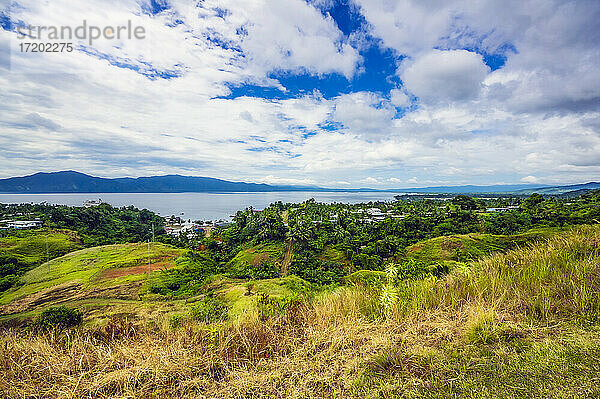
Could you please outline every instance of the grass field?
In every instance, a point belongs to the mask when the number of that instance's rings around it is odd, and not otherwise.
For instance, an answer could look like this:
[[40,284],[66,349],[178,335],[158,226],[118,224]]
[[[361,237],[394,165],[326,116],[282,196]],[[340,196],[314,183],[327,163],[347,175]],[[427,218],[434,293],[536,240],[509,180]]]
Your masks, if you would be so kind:
[[529,244],[548,239],[564,230],[556,228],[541,228],[530,230],[524,233],[512,235],[496,235],[476,233],[458,235],[442,236],[420,242],[408,247],[406,251],[406,257],[422,261],[472,261],[495,252],[501,252],[512,249],[521,248]]
[[[148,246],[144,243],[135,243],[133,244],[119,244],[83,249],[52,260],[37,267],[24,274],[21,278],[23,285],[12,288],[0,295],[0,305],[8,304],[16,299],[22,298],[49,288],[68,283],[79,284],[83,289],[99,286],[114,286],[130,281],[145,279],[148,260]],[[159,243],[152,243],[150,250],[150,269],[157,265],[161,267],[170,267],[172,259],[184,251]],[[116,269],[123,271],[131,271],[116,278],[104,275]]]
[[[0,335],[0,395],[10,398],[31,397],[263,397],[308,398],[316,397],[501,398],[594,398],[600,395],[600,226],[585,226],[555,235],[545,242],[499,254],[494,254],[453,270],[448,276],[403,282],[396,287],[398,301],[389,312],[382,312],[378,290],[347,285],[292,304],[285,311],[266,318],[244,317],[208,325],[188,319],[177,329],[161,323],[137,324],[118,317],[65,334],[38,334],[5,329]],[[258,296],[258,283],[247,297],[241,290],[243,282],[231,282],[234,289],[223,287],[222,295],[233,304]],[[289,295],[289,283],[278,279],[261,282],[274,295]]]
[[34,267],[46,261],[46,256],[52,259],[82,248],[83,246],[80,238],[76,232],[68,230],[52,230],[43,229],[39,230],[30,230],[14,232],[7,236],[0,237],[0,255],[11,256],[16,258],[19,262],[29,267]]

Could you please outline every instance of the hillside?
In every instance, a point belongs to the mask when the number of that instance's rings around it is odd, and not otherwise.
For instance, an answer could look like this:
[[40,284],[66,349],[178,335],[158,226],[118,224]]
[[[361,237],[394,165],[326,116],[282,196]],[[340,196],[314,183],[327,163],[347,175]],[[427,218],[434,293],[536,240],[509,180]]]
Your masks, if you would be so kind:
[[32,310],[40,311],[49,305],[66,302],[76,303],[78,301],[93,298],[139,300],[139,291],[143,282],[147,277],[146,272],[173,267],[173,259],[184,251],[159,243],[152,243],[150,253],[150,265],[148,265],[148,248],[146,243],[139,244],[120,244],[89,248],[73,252],[45,263],[25,273],[21,278],[21,285],[12,288],[0,294],[0,315],[28,312]]
[[[214,279],[215,296],[200,297],[190,304],[166,305],[150,313],[147,306],[137,306],[148,317],[143,325],[115,315],[99,324],[90,324],[64,338],[7,331],[0,333],[0,380],[0,392],[9,397],[30,396],[42,391],[53,397],[64,391],[78,397],[150,396],[173,397],[387,397],[486,397],[503,398],[526,397],[599,397],[597,378],[600,373],[600,226],[585,226],[565,231],[532,246],[491,255],[454,270],[445,277],[410,280],[394,284],[396,299],[388,310],[381,307],[379,292],[352,285],[306,297],[309,286],[296,278],[263,280],[250,287],[232,280]],[[207,309],[220,310],[229,307],[230,319],[213,318]],[[175,312],[181,317],[170,316],[169,324],[149,324],[148,320],[159,320]],[[91,253],[82,252],[79,259],[91,259]],[[39,278],[37,273],[30,274],[31,282]]]
[[52,259],[83,247],[81,239],[77,233],[73,231],[64,229],[52,229],[50,230],[35,230],[11,232],[11,234],[0,238],[0,256],[4,262],[8,263],[12,261],[26,268],[39,265],[45,261],[47,256]]
[[43,230],[38,230],[3,232],[6,236],[0,238],[0,294],[16,284],[18,284],[19,276],[31,269],[39,265],[47,260],[55,258],[83,247],[82,240],[78,233],[74,231],[63,229],[47,229]]
[[538,193],[544,195],[560,195],[570,193],[582,193],[591,190],[595,190],[600,189],[600,182],[590,182],[585,184],[565,185],[561,186],[543,187],[525,189],[517,191],[517,194],[528,195],[534,193]]
[[543,229],[539,228],[528,231],[524,233],[512,235],[494,235],[490,234],[474,233],[459,235],[442,236],[422,241],[416,244],[409,246],[406,250],[406,258],[427,262],[448,261],[466,261],[475,260],[495,252],[503,252],[508,250],[525,246],[531,243],[547,239],[552,236],[562,231],[556,228],[547,228]]

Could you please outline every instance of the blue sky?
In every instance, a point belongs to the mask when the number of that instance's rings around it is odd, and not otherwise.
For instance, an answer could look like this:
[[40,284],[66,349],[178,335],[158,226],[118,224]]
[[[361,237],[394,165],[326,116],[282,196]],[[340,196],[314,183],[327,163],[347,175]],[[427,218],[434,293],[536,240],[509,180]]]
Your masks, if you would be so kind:
[[[600,30],[597,25],[600,9],[598,1],[472,1],[288,0],[254,0],[243,5],[233,0],[107,0],[100,11],[91,0],[41,2],[24,0],[0,2],[0,177],[69,169],[106,177],[141,176],[173,173],[277,184],[313,184],[321,186],[391,188],[435,185],[582,182],[600,179]],[[99,27],[126,25],[142,26],[147,35],[141,40],[100,38],[91,44],[84,39],[72,39],[75,52],[35,54],[20,52],[16,26],[79,26],[82,22]]]

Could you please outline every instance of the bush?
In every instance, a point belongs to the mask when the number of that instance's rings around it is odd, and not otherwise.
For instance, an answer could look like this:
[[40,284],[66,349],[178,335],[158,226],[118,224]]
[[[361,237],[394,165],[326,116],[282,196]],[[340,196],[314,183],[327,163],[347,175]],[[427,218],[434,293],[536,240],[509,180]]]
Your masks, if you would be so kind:
[[190,309],[190,315],[193,319],[207,323],[211,323],[226,320],[228,317],[229,308],[225,302],[218,298],[210,295],[209,294]]
[[271,317],[285,314],[287,311],[296,307],[302,303],[302,298],[296,295],[281,297],[282,298],[273,297],[265,293],[261,293],[257,301],[257,308],[260,320],[264,321]]
[[45,330],[64,329],[78,325],[83,321],[83,313],[77,309],[72,309],[65,306],[59,306],[57,307],[50,307],[42,312],[35,321],[35,326],[41,330]]
[[7,290],[14,285],[16,285],[19,280],[19,277],[15,275],[6,275],[8,276],[0,277],[0,292],[3,292]]
[[169,295],[174,297],[191,296],[197,293],[210,278],[210,276],[223,272],[218,264],[206,254],[192,251],[189,251],[179,257],[176,261],[178,268],[161,271],[157,280],[152,283],[148,288],[150,293],[164,295]]

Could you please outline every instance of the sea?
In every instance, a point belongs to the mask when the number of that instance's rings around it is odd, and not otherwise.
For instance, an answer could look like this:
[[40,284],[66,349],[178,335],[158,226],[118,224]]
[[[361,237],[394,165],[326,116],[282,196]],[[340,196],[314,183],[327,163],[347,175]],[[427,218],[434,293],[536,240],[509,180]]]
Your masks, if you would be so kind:
[[79,193],[53,194],[0,194],[0,203],[8,204],[21,203],[38,203],[59,204],[73,206],[83,206],[84,201],[91,200],[101,200],[115,207],[132,206],[142,209],[148,209],[164,217],[174,215],[183,219],[208,221],[221,220],[230,220],[237,211],[250,207],[260,210],[275,202],[280,201],[284,203],[299,203],[312,198],[317,202],[330,203],[363,203],[371,201],[393,201],[396,193],[386,192],[322,192],[292,191],[290,192],[226,193]]

